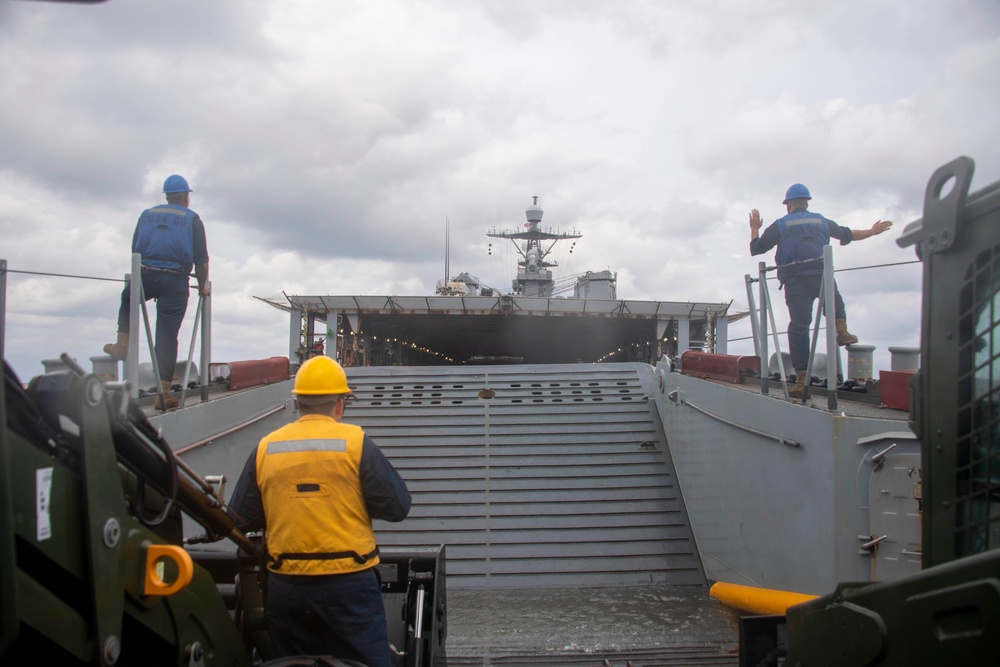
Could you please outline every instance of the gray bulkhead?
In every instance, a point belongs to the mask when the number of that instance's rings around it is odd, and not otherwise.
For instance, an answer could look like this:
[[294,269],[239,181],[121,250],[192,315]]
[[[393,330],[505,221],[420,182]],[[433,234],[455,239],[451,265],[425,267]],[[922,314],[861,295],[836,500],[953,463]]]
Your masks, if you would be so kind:
[[[742,387],[681,375],[662,363],[656,367],[657,387],[653,397],[663,421],[670,452],[708,579],[817,595],[831,591],[840,581],[888,580],[920,570],[920,444],[907,425],[906,413],[869,406],[860,414],[832,413],[819,407],[823,399],[806,406],[760,394],[758,387]],[[842,402],[842,410],[856,411],[860,408]],[[874,546],[862,547],[882,537]]]

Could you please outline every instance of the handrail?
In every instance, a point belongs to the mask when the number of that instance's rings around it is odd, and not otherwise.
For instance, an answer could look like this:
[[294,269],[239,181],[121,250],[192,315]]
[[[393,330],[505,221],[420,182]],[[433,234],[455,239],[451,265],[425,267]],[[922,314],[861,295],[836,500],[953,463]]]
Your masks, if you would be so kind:
[[[824,246],[822,258],[798,261],[778,266],[767,266],[764,261],[758,264],[759,277],[755,280],[760,283],[760,298],[759,325],[753,328],[755,347],[761,363],[761,393],[766,396],[769,392],[769,367],[767,335],[768,331],[767,325],[770,320],[780,376],[785,397],[789,397],[782,352],[767,284],[766,274],[781,267],[821,261],[823,272],[812,331],[813,335],[807,361],[805,391],[801,399],[802,404],[808,399],[814,356],[816,349],[821,317],[826,302],[833,309],[835,289],[832,248],[829,244]],[[827,392],[828,411],[837,411],[836,377],[839,361],[834,314],[825,316],[827,353],[827,383],[834,382],[834,390]],[[748,296],[752,297],[750,283],[755,281],[746,273]]]
[[[155,345],[151,331],[145,296],[143,292],[141,276],[142,266],[140,253],[133,253],[131,257],[132,265],[132,272],[126,276],[126,280],[131,282],[130,327],[129,349],[126,361],[127,377],[130,387],[130,398],[138,399],[138,361],[139,349],[137,333],[141,311],[154,372],[156,391],[160,399],[160,405],[165,407],[165,402],[155,352]],[[189,351],[182,388],[180,407],[184,407],[190,366],[199,329],[199,320],[201,324],[200,373],[200,397],[202,401],[207,400],[208,392],[208,368],[211,362],[210,348],[211,344],[211,319],[210,296],[203,296],[199,293]]]
[[[113,282],[123,282],[131,285],[129,346],[125,361],[125,379],[129,385],[129,396],[133,399],[138,399],[139,385],[138,370],[140,313],[142,313],[159,394],[162,390],[156,366],[155,348],[143,297],[141,275],[142,270],[141,255],[135,252],[131,257],[131,271],[121,279],[73,274],[16,269],[10,269],[5,259],[0,260],[0,353],[5,353],[5,324],[7,273]],[[186,377],[193,359],[194,343],[197,337],[199,320],[201,335],[200,358],[200,392],[202,401],[208,400],[209,369],[211,362],[211,298],[199,295],[199,301],[187,364]],[[184,384],[185,390],[188,384],[186,379]],[[211,283],[206,284],[210,289]]]
[[183,446],[175,450],[175,455],[181,455],[219,439],[260,421],[282,410],[286,409],[286,404],[281,404],[254,416],[240,423],[196,441]]
[[798,441],[767,433],[725,418],[710,411],[684,398],[679,398],[677,390],[673,390],[667,396],[668,400],[677,404],[686,405],[705,415],[725,424],[762,437],[776,441],[780,444],[793,448],[800,448],[803,446]]

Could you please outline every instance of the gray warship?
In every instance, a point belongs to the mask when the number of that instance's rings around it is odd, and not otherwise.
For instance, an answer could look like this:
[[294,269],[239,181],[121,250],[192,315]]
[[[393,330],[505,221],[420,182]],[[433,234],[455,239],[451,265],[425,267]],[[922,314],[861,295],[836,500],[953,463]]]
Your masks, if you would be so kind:
[[[528,207],[526,227],[489,235],[515,244],[521,259],[509,293],[485,287],[468,273],[444,280],[434,296],[310,295],[265,301],[289,313],[287,356],[219,364],[204,350],[179,410],[156,415],[130,384],[81,368],[71,359],[23,387],[6,374],[0,531],[0,657],[29,655],[68,664],[267,664],[269,646],[260,598],[267,591],[253,536],[240,535],[224,510],[226,491],[260,437],[296,417],[289,393],[294,368],[313,353],[341,359],[357,398],[346,417],[370,433],[406,480],[415,500],[409,519],[399,524],[375,523],[391,637],[398,665],[565,665],[944,664],[958,656],[975,665],[997,654],[1000,613],[1000,446],[993,367],[998,356],[997,261],[1000,182],[971,195],[972,160],[964,157],[937,170],[928,184],[923,218],[906,227],[899,243],[916,247],[925,267],[920,365],[902,364],[885,376],[847,378],[828,329],[825,359],[813,355],[814,384],[804,400],[788,400],[780,351],[769,355],[767,266],[744,284],[761,286],[754,357],[727,355],[729,304],[618,300],[613,272],[579,275],[571,297],[553,296],[551,247],[576,235],[543,229],[538,204]],[[742,615],[712,599],[708,587],[719,583],[821,596],[773,616]],[[163,543],[166,575],[150,553]],[[186,564],[190,558],[189,584],[176,588]]]

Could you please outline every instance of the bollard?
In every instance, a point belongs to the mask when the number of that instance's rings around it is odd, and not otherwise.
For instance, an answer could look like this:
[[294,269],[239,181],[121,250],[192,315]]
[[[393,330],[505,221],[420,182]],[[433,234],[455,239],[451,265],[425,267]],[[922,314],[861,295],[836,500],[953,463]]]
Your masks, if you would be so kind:
[[891,355],[891,371],[915,371],[919,369],[920,351],[920,347],[908,347],[890,346],[888,349]]
[[[174,376],[176,379],[172,382],[184,385],[185,376],[188,383],[194,382],[197,383],[199,379],[198,365],[194,362],[182,361],[178,361],[175,368]],[[190,365],[190,369],[186,368]]]
[[41,362],[44,369],[44,373],[47,373],[70,370],[69,366],[61,359],[56,358],[54,359],[46,359]]
[[[795,373],[792,363],[790,354],[787,352],[781,352],[781,358],[785,376]],[[771,354],[768,365],[768,375],[780,372],[778,360],[778,353],[776,352]]]
[[138,363],[136,376],[137,378],[137,388],[147,392],[151,394],[155,393],[159,384],[159,379],[154,372],[152,363],[148,362]]
[[103,382],[118,382],[118,362],[113,359],[110,355],[97,355],[90,357],[92,368],[92,372]]
[[848,378],[861,382],[866,382],[872,378],[873,364],[873,353],[875,346],[869,345],[855,344],[846,346],[848,353]]

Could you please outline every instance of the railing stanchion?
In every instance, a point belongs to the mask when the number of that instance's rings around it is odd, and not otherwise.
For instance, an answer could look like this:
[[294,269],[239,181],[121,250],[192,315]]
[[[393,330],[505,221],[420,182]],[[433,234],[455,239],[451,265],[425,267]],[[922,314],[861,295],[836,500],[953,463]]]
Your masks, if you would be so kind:
[[5,339],[4,335],[5,331],[6,289],[7,283],[7,259],[0,259],[0,357],[5,353]]
[[835,373],[835,356],[838,355],[835,326],[836,311],[834,269],[833,260],[833,250],[831,245],[827,244],[823,250],[823,269],[824,299],[826,306],[827,360],[827,394],[828,410],[833,411],[837,410],[837,377]]
[[814,359],[817,348],[820,323],[822,314],[825,312],[825,289],[824,284],[825,276],[821,276],[820,290],[817,299],[815,316],[809,329],[810,336],[807,357],[807,361],[805,389],[802,399],[803,404],[811,395],[811,380],[814,369]]
[[162,385],[159,365],[155,349],[155,344],[144,294],[143,293],[140,303],[147,341],[148,349],[150,350],[156,393],[159,398],[159,405],[163,406],[162,410],[166,411],[166,392],[170,390],[168,383],[168,388],[164,389]]
[[764,294],[766,302],[766,311],[768,315],[772,333],[775,351],[776,360],[779,371],[781,386],[785,398],[789,397],[787,382],[787,372],[784,365],[784,360],[778,335],[777,326],[774,315],[774,309],[769,295],[769,291],[765,290]]
[[139,327],[140,305],[140,299],[142,286],[141,279],[141,254],[133,253],[131,257],[131,272],[126,278],[130,283],[129,343],[125,366],[125,377],[129,385],[129,397],[137,400],[139,390],[138,373],[139,341],[140,331]]
[[752,285],[754,281],[750,274],[745,274],[745,283],[747,294],[750,315],[749,319],[751,324],[752,336],[755,352],[755,356],[760,357],[760,345],[758,339],[759,335],[758,326],[758,315]]
[[759,326],[760,336],[760,345],[759,350],[761,369],[761,392],[763,396],[769,394],[768,364],[767,323],[767,307],[766,266],[765,262],[759,262],[759,267],[760,313],[760,322]]
[[202,313],[202,306],[203,298],[199,293],[191,340],[184,370],[184,373],[181,384],[181,395],[179,405],[180,409],[184,407],[186,401],[188,384],[190,380],[190,370],[193,359],[193,354],[198,332],[200,320]]
[[211,361],[211,300],[211,281],[206,281],[206,286],[208,290],[209,294],[201,300],[202,315],[201,320],[201,356],[200,361],[201,365],[200,370],[201,375],[200,382],[200,397],[202,402],[207,401],[208,397],[209,373]]

